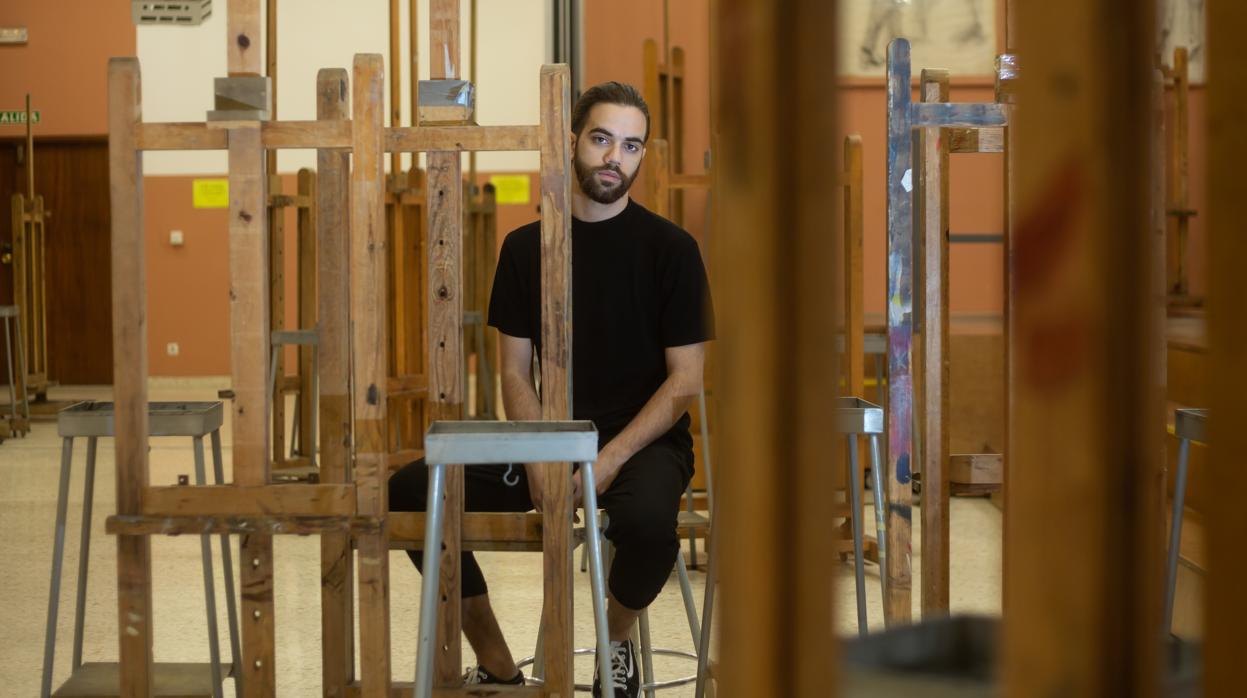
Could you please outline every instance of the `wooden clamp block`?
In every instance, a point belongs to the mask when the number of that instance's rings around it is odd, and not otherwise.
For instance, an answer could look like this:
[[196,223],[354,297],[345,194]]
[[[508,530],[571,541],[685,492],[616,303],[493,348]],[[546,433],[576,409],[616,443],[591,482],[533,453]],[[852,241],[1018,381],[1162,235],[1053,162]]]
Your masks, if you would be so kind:
[[207,121],[264,121],[269,119],[272,111],[272,101],[271,78],[262,76],[234,76],[214,79],[215,109],[208,112]]
[[986,454],[955,454],[950,456],[949,469],[950,493],[954,495],[986,495],[1000,490],[1003,482],[1003,455],[988,453]]
[[474,87],[469,81],[457,79],[438,79],[436,80],[421,80],[418,84],[418,93],[417,116],[419,125],[452,124],[470,123],[474,113]]
[[1019,60],[1017,55],[1005,53],[997,56],[996,61],[996,102],[1010,104],[1015,103],[1019,72]]

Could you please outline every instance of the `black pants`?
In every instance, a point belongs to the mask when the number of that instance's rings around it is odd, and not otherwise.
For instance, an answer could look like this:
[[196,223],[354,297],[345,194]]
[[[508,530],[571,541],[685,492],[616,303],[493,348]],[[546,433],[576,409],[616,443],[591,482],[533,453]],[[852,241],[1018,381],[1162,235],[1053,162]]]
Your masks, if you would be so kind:
[[[692,453],[688,449],[661,439],[641,450],[625,463],[607,491],[599,496],[598,503],[608,513],[609,523],[605,534],[615,547],[615,555],[608,581],[610,592],[620,604],[634,610],[644,609],[656,598],[669,576],[679,552],[677,521],[681,498],[692,475]],[[524,512],[533,509],[524,466],[516,465],[508,470],[507,464],[465,467],[465,510],[472,512]],[[389,481],[389,500],[391,511],[424,511],[427,503],[428,472],[423,460],[417,460],[396,472]],[[487,593],[485,579],[472,553],[464,551],[461,560],[462,596],[466,598]],[[422,551],[409,550],[408,554],[419,569],[422,564]]]

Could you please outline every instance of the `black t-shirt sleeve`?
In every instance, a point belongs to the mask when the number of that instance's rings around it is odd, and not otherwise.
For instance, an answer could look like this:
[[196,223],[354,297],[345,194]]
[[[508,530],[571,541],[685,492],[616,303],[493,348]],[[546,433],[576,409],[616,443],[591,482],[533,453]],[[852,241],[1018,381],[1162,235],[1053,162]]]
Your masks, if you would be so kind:
[[497,268],[493,284],[489,308],[488,324],[509,336],[532,339],[530,330],[532,323],[530,318],[527,269],[520,239],[520,231],[516,231],[507,237],[500,251]]
[[662,305],[660,323],[661,338],[664,347],[676,347],[708,341],[714,338],[713,309],[706,272],[697,243],[690,235],[682,234],[678,241],[670,246],[660,273],[661,277]]

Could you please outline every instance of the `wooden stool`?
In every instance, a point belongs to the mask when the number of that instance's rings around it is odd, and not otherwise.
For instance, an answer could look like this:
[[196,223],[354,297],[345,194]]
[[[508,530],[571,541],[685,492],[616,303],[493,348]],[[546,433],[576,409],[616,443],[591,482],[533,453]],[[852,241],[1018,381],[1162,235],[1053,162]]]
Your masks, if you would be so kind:
[[[421,600],[414,698],[430,698],[432,691],[443,518],[445,467],[450,464],[477,465],[502,463],[525,464],[539,462],[581,464],[584,482],[593,482],[593,464],[597,455],[597,432],[592,423],[580,421],[483,422],[472,421],[457,422],[440,421],[431,423],[425,439],[425,463],[430,468],[426,509]],[[596,631],[599,680],[605,685],[609,684],[610,668],[609,643],[606,621],[605,585],[599,536],[589,534],[588,541]],[[596,492],[592,486],[584,489],[586,527],[591,531],[599,531]]]
[[[63,442],[41,691],[41,697],[119,695],[119,674],[117,664],[82,663],[83,632],[89,556],[95,465],[98,438],[114,436],[114,406],[112,402],[79,402],[58,413],[58,430]],[[51,691],[73,442],[76,437],[88,438],[79,559],[71,677],[52,695]],[[221,698],[224,675],[219,654],[214,581],[210,535],[201,535],[201,546],[208,629],[210,664],[155,664],[155,695],[209,695]],[[206,484],[203,436],[210,435],[216,484],[224,483],[219,430],[224,419],[221,402],[153,402],[148,404],[150,436],[191,436],[193,441],[197,485]],[[231,552],[228,535],[221,535],[221,541],[232,656],[231,665],[240,655]],[[241,696],[241,688],[236,682],[236,690]]]
[[1170,538],[1167,563],[1167,580],[1164,618],[1166,639],[1172,632],[1173,610],[1185,495],[1186,489],[1190,442],[1206,444],[1206,409],[1176,409],[1175,414],[1175,433],[1179,440],[1179,447],[1171,517]]
[[[10,412],[8,421],[9,435],[24,436],[29,430],[30,414],[29,401],[25,387],[27,372],[19,306],[14,305],[0,306],[0,319],[3,319],[5,331],[6,363],[9,391],[9,402]],[[15,334],[17,352],[14,354],[13,334]],[[20,417],[18,410],[20,403],[22,412]],[[12,334],[9,325],[13,325]]]

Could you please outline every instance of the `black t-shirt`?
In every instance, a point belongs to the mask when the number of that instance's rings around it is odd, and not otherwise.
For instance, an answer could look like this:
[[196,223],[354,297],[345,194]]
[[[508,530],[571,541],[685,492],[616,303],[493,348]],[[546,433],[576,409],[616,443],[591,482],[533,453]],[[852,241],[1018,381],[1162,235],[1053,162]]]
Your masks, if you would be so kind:
[[[664,349],[707,341],[713,338],[713,317],[705,268],[695,239],[681,228],[630,200],[620,215],[597,223],[572,219],[573,354],[572,381],[574,418],[592,420],[604,437],[610,438],[626,427],[667,378]],[[489,309],[489,324],[509,336],[532,339],[537,356],[541,356],[540,221],[520,227],[508,235],[501,249]],[[691,448],[686,413],[665,436]]]

